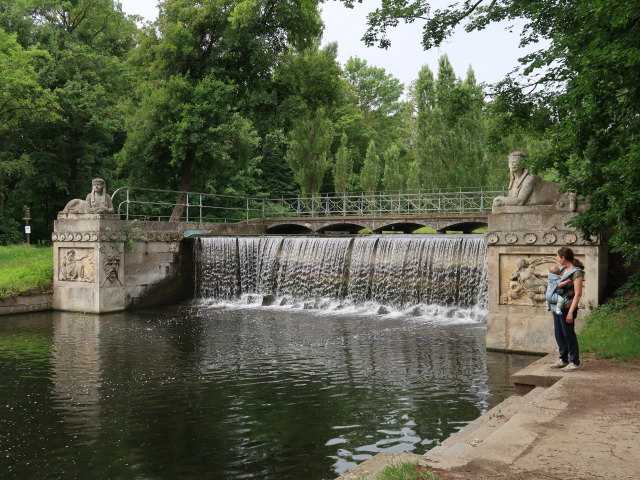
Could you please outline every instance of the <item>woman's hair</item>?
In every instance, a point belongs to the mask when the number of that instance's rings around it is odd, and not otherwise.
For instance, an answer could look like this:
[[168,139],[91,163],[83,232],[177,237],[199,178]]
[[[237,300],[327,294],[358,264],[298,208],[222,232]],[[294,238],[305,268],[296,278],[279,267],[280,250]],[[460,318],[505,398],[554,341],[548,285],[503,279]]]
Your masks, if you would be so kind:
[[558,250],[557,255],[563,258],[564,258],[575,266],[580,268],[584,268],[584,264],[579,260],[574,258],[574,254],[571,248],[567,247],[562,247]]

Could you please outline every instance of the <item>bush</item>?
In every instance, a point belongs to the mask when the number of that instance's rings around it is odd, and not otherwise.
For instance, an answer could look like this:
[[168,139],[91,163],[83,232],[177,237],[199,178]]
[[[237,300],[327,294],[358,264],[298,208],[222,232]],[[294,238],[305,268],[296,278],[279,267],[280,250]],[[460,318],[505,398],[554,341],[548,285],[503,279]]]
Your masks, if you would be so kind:
[[3,213],[0,213],[0,245],[7,245],[18,244],[25,241],[21,232],[21,227],[20,223],[12,218],[7,216]]

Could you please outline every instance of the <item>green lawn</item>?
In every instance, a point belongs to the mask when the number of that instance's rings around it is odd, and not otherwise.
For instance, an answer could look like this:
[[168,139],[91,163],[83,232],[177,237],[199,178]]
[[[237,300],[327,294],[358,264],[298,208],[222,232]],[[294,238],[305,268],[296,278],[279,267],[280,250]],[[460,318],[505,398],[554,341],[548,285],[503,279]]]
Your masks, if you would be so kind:
[[0,298],[27,291],[36,290],[42,290],[48,288],[52,282],[53,259],[52,252],[52,247],[30,247],[23,245],[0,246]]

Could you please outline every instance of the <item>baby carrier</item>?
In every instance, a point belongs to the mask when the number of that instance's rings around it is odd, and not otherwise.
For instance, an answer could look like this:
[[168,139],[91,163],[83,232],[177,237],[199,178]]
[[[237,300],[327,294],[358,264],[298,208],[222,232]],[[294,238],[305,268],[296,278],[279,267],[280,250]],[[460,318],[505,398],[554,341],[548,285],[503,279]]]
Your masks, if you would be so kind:
[[[573,275],[577,271],[584,270],[579,267],[572,267],[569,271],[565,272],[554,282],[549,282],[549,285],[545,294],[546,299],[549,305],[550,311],[553,304],[557,306],[556,310],[557,314],[559,310],[570,301],[572,297],[570,298],[562,297],[563,290],[562,288],[558,288],[558,284],[562,282]],[[564,269],[567,267],[563,267],[563,271]]]

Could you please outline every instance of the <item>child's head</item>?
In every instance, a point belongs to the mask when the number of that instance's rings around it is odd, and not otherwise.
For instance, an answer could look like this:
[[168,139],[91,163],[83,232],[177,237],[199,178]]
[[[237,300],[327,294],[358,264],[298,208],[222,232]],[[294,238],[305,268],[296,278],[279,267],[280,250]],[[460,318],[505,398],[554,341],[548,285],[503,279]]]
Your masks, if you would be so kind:
[[560,267],[556,265],[552,265],[549,270],[550,273],[552,274],[559,275],[561,272]]

